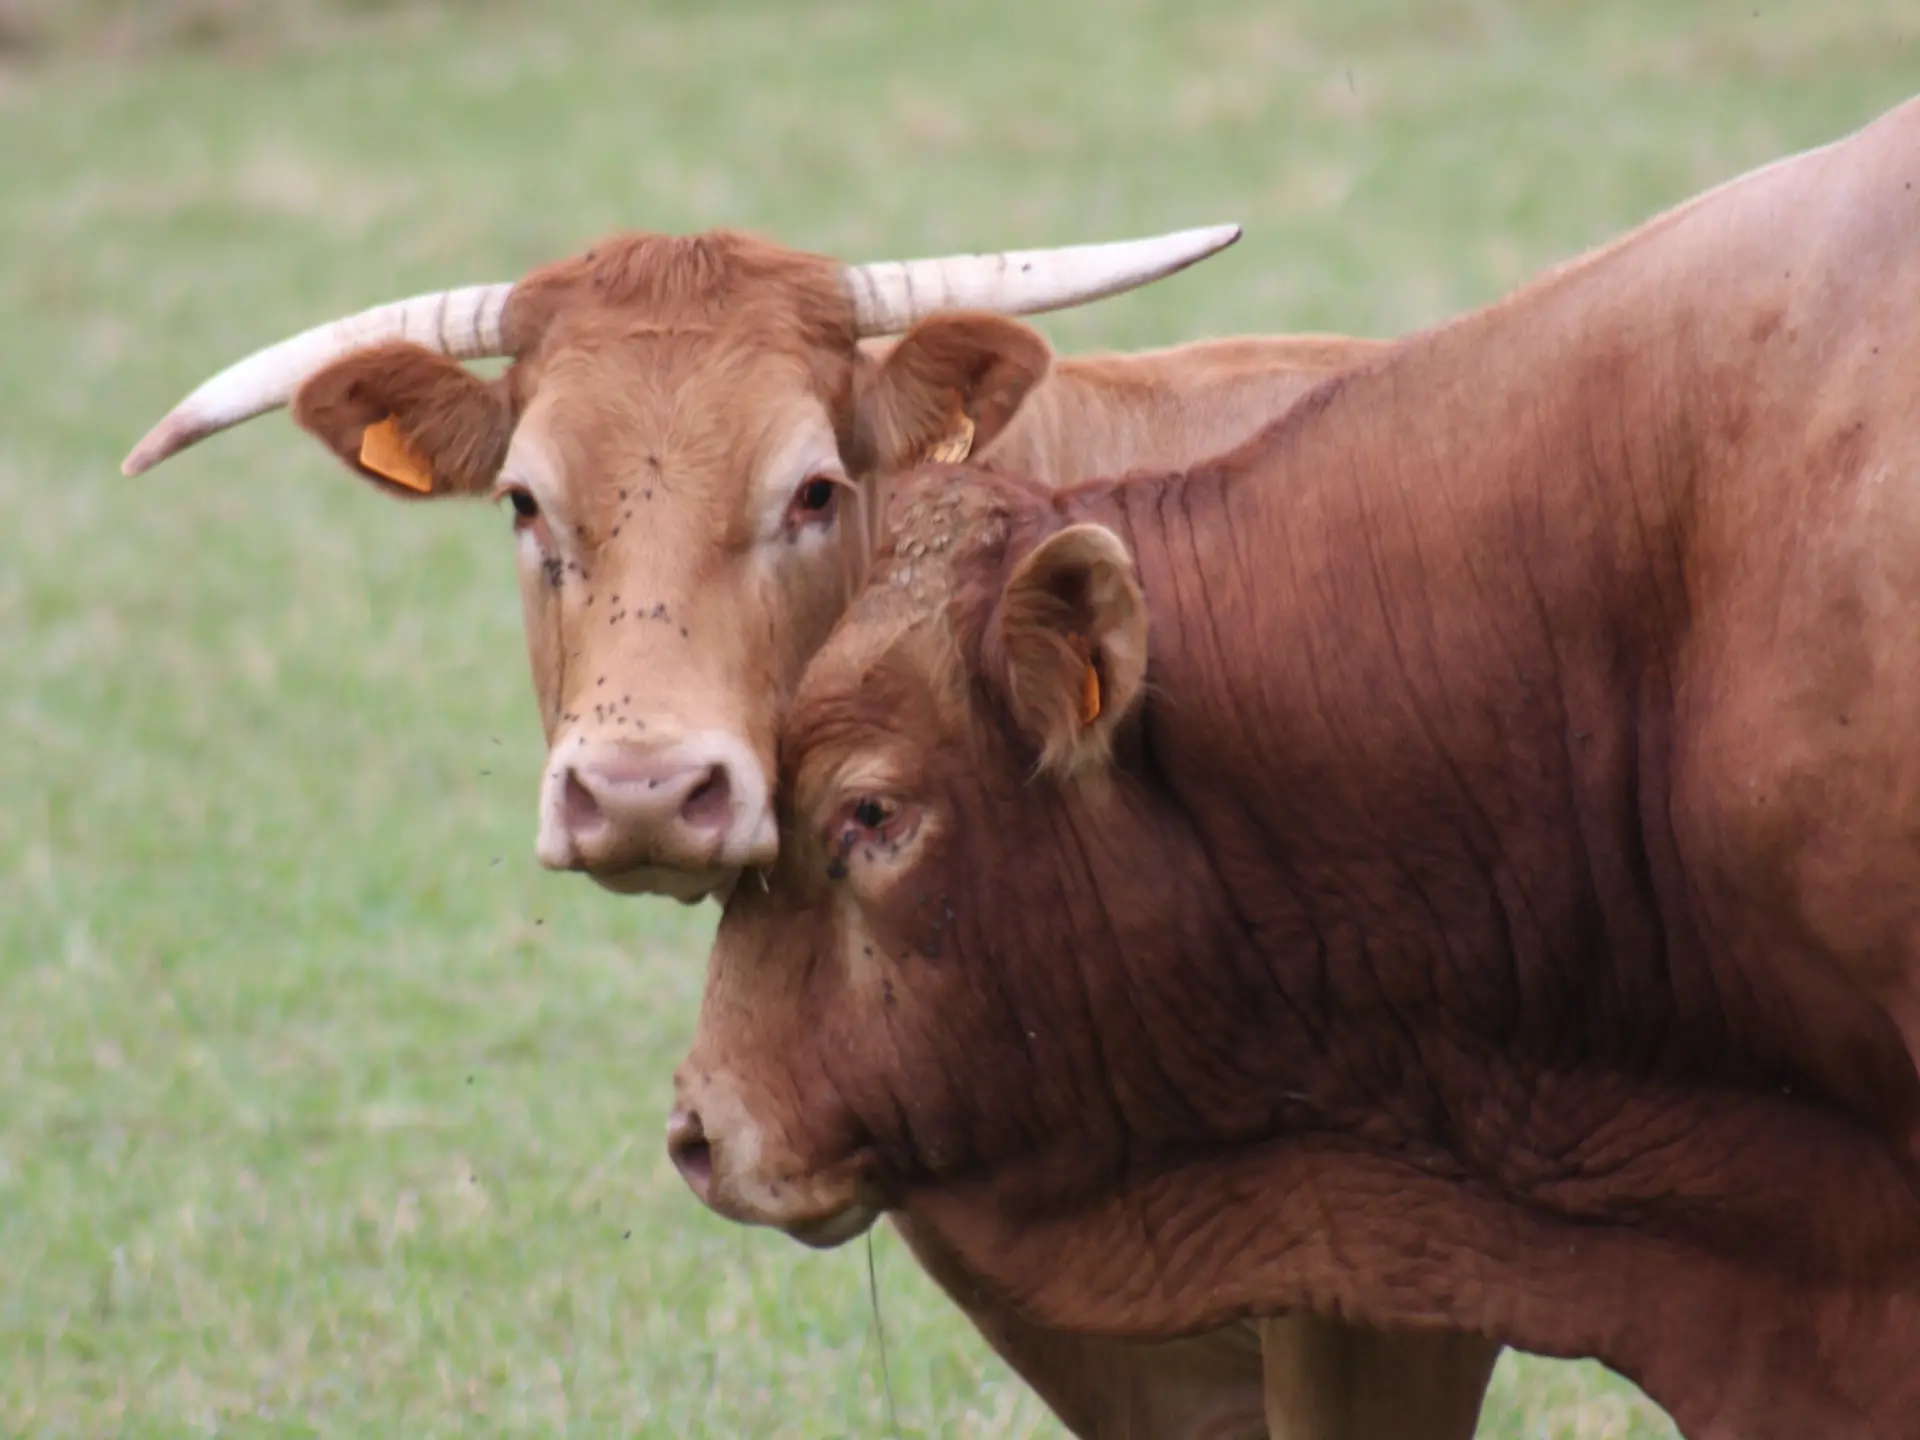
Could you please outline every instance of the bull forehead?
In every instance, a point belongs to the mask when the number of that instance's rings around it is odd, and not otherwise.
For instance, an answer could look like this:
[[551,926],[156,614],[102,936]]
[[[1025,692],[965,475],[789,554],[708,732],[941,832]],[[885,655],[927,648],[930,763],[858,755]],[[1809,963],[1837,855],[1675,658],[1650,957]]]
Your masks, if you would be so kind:
[[809,670],[802,693],[825,693],[856,680],[912,636],[921,641],[912,658],[923,668],[942,665],[954,658],[953,604],[958,566],[967,557],[1005,544],[1012,520],[1005,496],[997,487],[981,484],[974,472],[945,466],[916,473],[886,501],[887,534],[872,563],[866,583]]
[[[904,740],[898,728],[912,720],[932,722],[943,736],[956,725],[964,708],[964,663],[960,655],[953,602],[958,568],[968,557],[1004,546],[1013,520],[1004,488],[982,484],[969,471],[943,467],[916,475],[888,506],[889,533],[865,586],[807,670],[795,702],[794,717],[805,744],[826,735],[834,736],[834,755],[805,757],[811,779],[823,779],[857,767],[867,758],[846,746],[850,733]],[[828,716],[859,714],[867,704],[908,705],[908,694],[891,685],[874,689],[870,682],[883,667],[914,679],[911,688],[930,703],[924,715],[867,713],[854,729],[828,722]]]
[[1003,495],[973,480],[967,471],[944,467],[918,475],[894,497],[887,510],[888,537],[878,556],[862,607],[877,614],[944,610],[954,588],[955,565],[962,554],[997,547],[1006,541],[1010,518]]

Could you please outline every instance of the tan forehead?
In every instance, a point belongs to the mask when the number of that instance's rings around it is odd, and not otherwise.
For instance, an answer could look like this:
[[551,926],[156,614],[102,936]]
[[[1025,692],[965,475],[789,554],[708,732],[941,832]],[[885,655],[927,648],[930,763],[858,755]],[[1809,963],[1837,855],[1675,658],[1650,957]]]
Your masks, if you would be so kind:
[[739,347],[684,335],[633,338],[615,346],[565,348],[546,357],[526,399],[514,441],[539,441],[559,483],[573,484],[587,476],[617,474],[645,483],[656,477],[668,498],[731,510],[754,496],[753,481],[764,468],[832,460],[837,452],[832,416],[813,369],[802,357]]
[[701,402],[696,412],[739,416],[788,396],[817,395],[836,368],[831,357],[798,347],[754,343],[721,329],[665,327],[611,315],[582,333],[551,345],[527,365],[522,381],[526,412],[541,404],[564,407],[567,419],[577,421],[582,406],[612,418],[640,415],[667,405],[687,413],[690,400]]
[[529,338],[534,348],[558,340],[564,344],[612,317],[666,327],[738,332],[769,348],[822,348],[850,352],[855,341],[851,302],[838,280],[838,265],[824,257],[795,252],[741,233],[718,231],[688,238],[637,233],[611,237],[582,255],[536,270],[516,286],[508,317],[511,329]]
[[848,386],[855,359],[851,312],[832,263],[726,231],[697,237],[618,235],[580,256],[536,272],[516,288],[513,317],[530,338],[513,373],[522,422],[550,434],[556,459],[603,468],[669,460],[712,477],[713,468],[738,465],[802,423],[818,424]]

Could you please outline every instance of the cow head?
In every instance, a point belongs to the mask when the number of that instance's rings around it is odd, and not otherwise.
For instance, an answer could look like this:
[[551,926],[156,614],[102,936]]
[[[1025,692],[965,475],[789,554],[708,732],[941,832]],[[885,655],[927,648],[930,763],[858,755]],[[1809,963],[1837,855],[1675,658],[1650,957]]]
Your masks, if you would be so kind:
[[805,673],[782,737],[785,838],[766,882],[744,881],[726,903],[693,1050],[678,1074],[668,1148],[698,1195],[721,1213],[823,1245],[855,1235],[908,1184],[967,1175],[1040,1155],[1042,1136],[1074,1135],[1075,1178],[1093,1184],[1126,1152],[1118,1137],[1153,1128],[1152,1080],[1129,1076],[1116,1091],[1096,1033],[1126,1034],[1098,1012],[1100,980],[1074,974],[1131,920],[1102,911],[1120,897],[1153,926],[1208,883],[1173,844],[1125,898],[1088,883],[1100,857],[1158,843],[1152,799],[1107,760],[1143,695],[1148,619],[1125,546],[1109,529],[1065,522],[1051,495],[1011,478],[935,471],[901,496],[900,521],[866,588]]
[[[1232,228],[1115,246],[850,268],[725,231],[693,238],[627,235],[506,286],[483,287],[398,303],[309,332],[243,361],[185,400],[128,458],[130,474],[217,430],[290,399],[296,420],[361,477],[398,499],[494,498],[510,512],[532,670],[550,755],[541,788],[538,856],[551,868],[582,870],[612,889],[696,898],[726,889],[742,867],[771,864],[778,842],[769,795],[775,722],[802,668],[858,583],[868,549],[867,478],[931,457],[960,457],[991,442],[1051,362],[1038,334],[988,311],[1022,313],[1074,303],[1167,274],[1231,240]],[[494,353],[513,357],[502,377],[484,380],[458,362]],[[889,349],[863,348],[862,336],[905,333]]]

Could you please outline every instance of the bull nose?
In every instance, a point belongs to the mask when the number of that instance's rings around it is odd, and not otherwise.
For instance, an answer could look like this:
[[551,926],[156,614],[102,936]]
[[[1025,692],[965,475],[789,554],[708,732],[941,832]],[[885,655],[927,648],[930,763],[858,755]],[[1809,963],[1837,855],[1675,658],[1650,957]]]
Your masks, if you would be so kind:
[[676,1108],[670,1116],[667,1125],[667,1145],[669,1156],[692,1191],[703,1203],[707,1203],[712,1179],[711,1148],[697,1112],[687,1108]]

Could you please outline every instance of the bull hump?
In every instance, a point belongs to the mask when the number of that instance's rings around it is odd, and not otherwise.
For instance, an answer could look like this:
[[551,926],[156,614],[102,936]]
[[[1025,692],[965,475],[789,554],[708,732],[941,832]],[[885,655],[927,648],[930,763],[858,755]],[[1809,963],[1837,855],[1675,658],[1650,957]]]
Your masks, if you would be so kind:
[[1005,538],[1007,515],[993,498],[960,481],[920,489],[895,515],[886,551],[881,558],[882,584],[919,603],[942,599],[952,590],[952,559],[963,537],[976,544],[996,544]]

